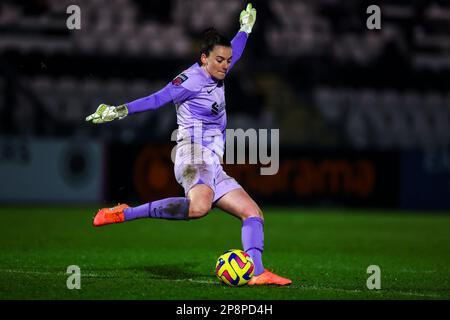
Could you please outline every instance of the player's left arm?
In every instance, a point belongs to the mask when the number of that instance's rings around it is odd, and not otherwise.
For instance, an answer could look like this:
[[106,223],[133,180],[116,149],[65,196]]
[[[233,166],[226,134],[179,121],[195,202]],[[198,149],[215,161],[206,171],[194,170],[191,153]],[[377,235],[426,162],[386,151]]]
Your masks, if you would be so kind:
[[233,54],[231,63],[228,72],[229,72],[234,65],[240,58],[245,48],[246,43],[249,35],[252,31],[253,26],[256,20],[256,9],[252,8],[252,4],[250,2],[245,9],[241,12],[239,20],[240,24],[240,29],[236,36],[232,40],[231,42]]

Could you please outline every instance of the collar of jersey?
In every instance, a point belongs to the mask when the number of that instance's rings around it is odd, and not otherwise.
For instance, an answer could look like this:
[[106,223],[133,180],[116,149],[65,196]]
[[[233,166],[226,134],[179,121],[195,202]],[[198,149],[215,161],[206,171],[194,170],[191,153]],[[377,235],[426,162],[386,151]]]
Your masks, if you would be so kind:
[[220,81],[218,80],[217,80],[211,76],[200,66],[198,62],[194,65],[194,66],[200,69],[200,72],[202,76],[212,84],[216,84]]

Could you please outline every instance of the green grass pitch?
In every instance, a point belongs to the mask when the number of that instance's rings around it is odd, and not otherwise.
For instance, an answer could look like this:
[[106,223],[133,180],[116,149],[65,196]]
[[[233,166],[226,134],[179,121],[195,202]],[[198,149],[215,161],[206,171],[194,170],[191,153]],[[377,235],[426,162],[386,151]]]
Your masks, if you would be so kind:
[[[450,215],[443,214],[366,210],[337,210],[265,208],[265,245],[264,262],[266,267],[294,280],[290,287],[246,287],[234,288],[220,285],[214,274],[216,259],[224,251],[231,248],[241,248],[241,222],[216,209],[205,218],[188,222],[145,219],[97,228],[91,227],[91,218],[95,208],[65,207],[23,207],[1,206],[0,211],[0,299],[258,299],[291,300],[314,299],[450,299]],[[378,265],[381,270],[381,290],[369,290],[366,286],[368,265]],[[65,284],[69,275],[65,272],[70,264],[81,267],[81,289],[68,290]]]

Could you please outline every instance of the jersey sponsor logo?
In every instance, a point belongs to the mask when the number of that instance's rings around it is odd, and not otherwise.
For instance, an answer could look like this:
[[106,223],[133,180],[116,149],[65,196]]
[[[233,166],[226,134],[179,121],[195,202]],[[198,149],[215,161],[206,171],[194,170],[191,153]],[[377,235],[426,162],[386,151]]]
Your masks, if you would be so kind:
[[218,105],[215,101],[211,108],[211,112],[215,115],[219,114],[218,113]]
[[176,86],[178,86],[182,84],[182,83],[188,79],[188,77],[186,75],[182,73],[172,80],[172,84]]
[[223,103],[219,105],[215,102],[214,102],[211,107],[211,112],[213,115],[217,115],[224,110],[225,106],[225,103]]

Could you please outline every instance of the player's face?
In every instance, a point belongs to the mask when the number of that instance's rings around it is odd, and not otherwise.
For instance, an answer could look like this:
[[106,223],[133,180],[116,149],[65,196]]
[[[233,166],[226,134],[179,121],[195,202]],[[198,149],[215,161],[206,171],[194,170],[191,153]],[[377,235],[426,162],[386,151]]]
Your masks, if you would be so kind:
[[218,80],[223,80],[225,77],[227,71],[230,66],[232,57],[232,49],[229,47],[216,45],[207,57],[204,53],[201,57],[202,66],[211,76]]

